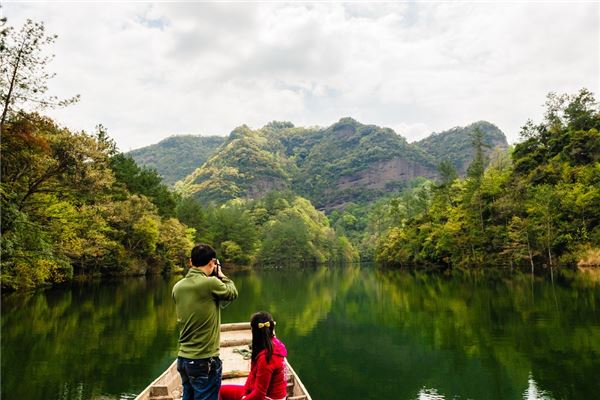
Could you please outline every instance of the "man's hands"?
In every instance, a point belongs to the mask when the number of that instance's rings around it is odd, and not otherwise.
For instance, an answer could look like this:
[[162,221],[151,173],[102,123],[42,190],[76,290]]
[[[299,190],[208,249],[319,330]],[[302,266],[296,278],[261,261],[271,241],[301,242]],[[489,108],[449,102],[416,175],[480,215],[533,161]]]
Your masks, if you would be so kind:
[[221,267],[221,265],[218,259],[214,259],[214,266],[213,275],[217,276],[220,279],[226,277],[223,273]]

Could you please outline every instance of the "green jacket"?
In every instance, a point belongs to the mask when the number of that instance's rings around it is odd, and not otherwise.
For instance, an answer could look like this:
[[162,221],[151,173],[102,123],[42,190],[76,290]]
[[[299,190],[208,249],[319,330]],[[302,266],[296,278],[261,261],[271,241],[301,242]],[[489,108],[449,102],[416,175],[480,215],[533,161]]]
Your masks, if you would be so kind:
[[225,307],[239,295],[233,281],[227,278],[220,280],[215,277],[209,277],[203,272],[196,269],[190,269],[186,277],[177,282],[173,288],[172,295],[176,305],[177,319],[180,331],[178,356],[193,359],[207,358],[219,355],[220,343],[220,326],[221,322],[220,309]]

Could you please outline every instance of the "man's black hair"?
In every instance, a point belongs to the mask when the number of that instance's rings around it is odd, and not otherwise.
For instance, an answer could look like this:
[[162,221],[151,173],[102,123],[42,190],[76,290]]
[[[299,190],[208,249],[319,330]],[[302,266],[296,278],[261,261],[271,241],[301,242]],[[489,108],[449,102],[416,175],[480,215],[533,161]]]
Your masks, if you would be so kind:
[[197,267],[201,267],[206,265],[214,258],[216,258],[216,253],[214,249],[210,245],[201,243],[196,245],[191,252],[191,261],[193,266]]

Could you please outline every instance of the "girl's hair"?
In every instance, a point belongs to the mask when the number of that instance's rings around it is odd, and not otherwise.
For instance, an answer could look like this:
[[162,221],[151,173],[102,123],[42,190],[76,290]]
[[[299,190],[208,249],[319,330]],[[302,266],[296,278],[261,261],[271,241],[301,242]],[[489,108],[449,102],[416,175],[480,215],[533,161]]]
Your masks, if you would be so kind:
[[[273,346],[272,339],[274,336],[274,326],[275,324],[270,313],[264,311],[260,311],[252,315],[250,325],[251,323],[252,337],[252,353],[251,357],[252,363],[255,363],[259,353],[263,350],[266,350],[266,358],[269,363],[273,352]],[[262,326],[259,328],[259,323]]]

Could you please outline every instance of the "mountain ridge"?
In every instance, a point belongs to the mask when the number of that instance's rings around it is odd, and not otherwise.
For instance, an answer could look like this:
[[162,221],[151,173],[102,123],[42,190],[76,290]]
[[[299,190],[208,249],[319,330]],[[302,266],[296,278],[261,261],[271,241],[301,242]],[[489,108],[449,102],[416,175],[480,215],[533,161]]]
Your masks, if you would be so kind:
[[194,170],[199,164],[203,164],[214,151],[226,141],[227,137],[217,136],[185,135],[172,135],[155,144],[132,150],[127,153],[133,157],[136,162],[140,165],[155,169],[167,185],[171,186]]
[[307,128],[296,127],[290,122],[274,121],[254,131],[245,125],[235,128],[221,146],[217,148],[205,162],[176,184],[176,189],[186,195],[190,195],[205,203],[222,203],[235,198],[256,199],[273,190],[291,190],[311,200],[317,208],[328,211],[344,208],[346,204],[370,202],[386,194],[406,187],[416,177],[438,178],[437,165],[445,158],[454,164],[459,173],[464,174],[472,156],[470,133],[479,128],[484,134],[484,142],[488,147],[487,152],[507,149],[508,144],[501,130],[489,122],[479,121],[464,127],[458,127],[432,135],[417,142],[409,143],[406,139],[389,128],[363,124],[351,118],[346,117],[326,128],[316,127]]

